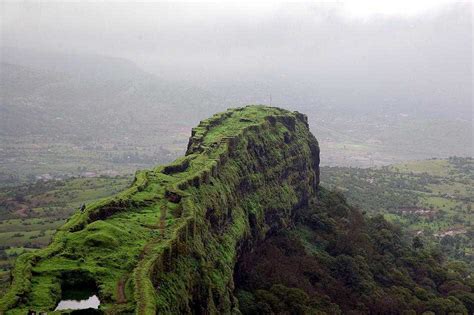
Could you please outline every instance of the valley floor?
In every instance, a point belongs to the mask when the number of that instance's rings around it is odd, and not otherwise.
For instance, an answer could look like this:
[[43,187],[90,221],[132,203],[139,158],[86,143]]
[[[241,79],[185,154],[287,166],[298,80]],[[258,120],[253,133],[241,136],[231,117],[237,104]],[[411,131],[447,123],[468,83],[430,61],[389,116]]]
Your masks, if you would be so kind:
[[342,192],[350,204],[355,205],[370,215],[381,214],[391,221],[398,224],[410,232],[413,236],[417,236],[432,244],[439,244],[444,252],[451,258],[461,260],[471,265],[474,271],[474,160],[470,158],[458,158],[454,157],[447,159],[435,159],[409,162],[376,168],[324,167],[320,170],[323,185]]

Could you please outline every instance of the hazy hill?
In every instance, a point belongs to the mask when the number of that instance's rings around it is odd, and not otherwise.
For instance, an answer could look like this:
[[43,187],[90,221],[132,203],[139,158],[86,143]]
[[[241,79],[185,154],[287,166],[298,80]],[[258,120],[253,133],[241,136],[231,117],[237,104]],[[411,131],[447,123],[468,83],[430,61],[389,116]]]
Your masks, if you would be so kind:
[[[359,96],[344,95],[345,102],[339,103],[320,95],[310,81],[303,84],[296,80],[270,77],[236,77],[217,85],[202,82],[196,86],[151,74],[125,59],[88,54],[64,53],[3,47],[1,51],[0,92],[0,140],[2,144],[0,168],[0,183],[21,181],[42,176],[64,177],[78,174],[77,168],[85,168],[90,171],[129,173],[138,168],[150,167],[158,163],[167,162],[181,154],[191,128],[196,122],[216,111],[246,103],[270,103],[307,112],[312,130],[320,136],[324,165],[369,166],[392,164],[407,160],[472,155],[472,125],[465,115],[460,116],[457,110],[448,115],[444,111],[441,116],[434,110],[412,111],[394,101],[389,107],[383,106],[376,110],[361,106]],[[279,91],[271,95],[272,89]],[[354,106],[349,106],[349,98]]]
[[[59,131],[64,134],[88,134],[93,135],[102,134],[125,133],[135,125],[152,124],[165,128],[179,121],[184,124],[197,121],[196,116],[214,110],[217,103],[215,98],[202,90],[182,83],[167,81],[145,72],[129,61],[117,58],[92,55],[69,54],[2,48],[1,61],[1,74],[2,110],[7,115],[2,115],[1,134],[21,135],[32,133],[42,133],[46,134]],[[143,127],[140,132],[148,132]]]
[[224,107],[216,98],[201,89],[182,83],[163,79],[145,72],[126,60],[93,55],[71,54],[2,48],[0,68],[0,142],[2,146],[0,153],[0,182],[4,184],[33,179],[42,176],[57,178],[79,174],[78,168],[98,173],[132,173],[137,169],[169,161],[182,152],[191,126],[211,112]]

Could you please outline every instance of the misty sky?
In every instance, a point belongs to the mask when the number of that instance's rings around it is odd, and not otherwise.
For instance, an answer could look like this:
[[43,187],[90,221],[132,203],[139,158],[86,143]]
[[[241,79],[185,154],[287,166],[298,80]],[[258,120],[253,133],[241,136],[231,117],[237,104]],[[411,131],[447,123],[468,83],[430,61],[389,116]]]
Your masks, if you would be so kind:
[[267,85],[276,98],[283,99],[298,95],[306,101],[316,98],[326,103],[357,104],[382,104],[402,103],[406,106],[449,107],[462,112],[470,111],[472,106],[472,6],[469,1],[365,1],[320,2],[291,4],[278,2],[254,4],[250,1],[226,1],[218,3],[147,3],[128,2],[124,3],[30,2],[1,2],[1,41],[3,46],[74,52],[85,52],[116,56],[130,59],[144,69],[162,77],[192,82],[203,87],[217,88],[238,83],[244,86],[257,82]]

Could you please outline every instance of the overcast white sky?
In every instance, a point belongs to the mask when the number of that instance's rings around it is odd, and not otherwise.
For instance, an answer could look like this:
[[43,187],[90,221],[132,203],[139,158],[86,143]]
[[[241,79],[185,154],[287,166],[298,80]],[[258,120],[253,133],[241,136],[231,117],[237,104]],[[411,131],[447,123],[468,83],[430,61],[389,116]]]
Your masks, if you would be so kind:
[[266,83],[281,92],[287,84],[293,84],[287,95],[308,93],[310,99],[313,93],[326,100],[343,103],[385,103],[402,102],[406,105],[445,106],[464,109],[472,106],[472,5],[470,1],[434,0],[402,0],[388,1],[376,0],[322,1],[287,3],[283,1],[239,1],[200,2],[122,2],[108,1],[100,2],[0,1],[1,45],[6,46],[104,54],[127,58],[149,71],[165,77],[208,84],[243,82],[249,78]]
[[[110,51],[120,54],[134,49],[128,45],[141,43],[149,47],[159,45],[161,39],[173,38],[176,43],[185,40],[192,41],[198,31],[208,32],[212,35],[223,33],[232,37],[232,24],[237,28],[247,25],[256,28],[252,31],[257,33],[273,22],[292,22],[289,26],[298,30],[296,23],[307,24],[312,21],[313,26],[331,19],[345,19],[354,23],[370,23],[376,20],[409,19],[431,18],[455,7],[462,7],[468,11],[473,11],[469,1],[443,0],[359,0],[294,2],[290,3],[283,1],[256,1],[248,0],[211,2],[189,1],[183,2],[163,1],[13,1],[3,0],[0,5],[2,45],[24,47],[44,47],[54,49],[70,49]],[[197,41],[205,40],[206,32],[194,38]],[[250,35],[240,33],[236,35]]]

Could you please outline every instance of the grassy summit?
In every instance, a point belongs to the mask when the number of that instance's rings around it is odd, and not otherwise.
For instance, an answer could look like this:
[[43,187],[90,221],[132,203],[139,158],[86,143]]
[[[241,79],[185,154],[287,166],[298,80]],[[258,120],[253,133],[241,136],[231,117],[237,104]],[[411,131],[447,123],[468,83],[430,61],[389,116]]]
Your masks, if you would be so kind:
[[[0,310],[23,314],[28,309],[51,311],[60,299],[62,288],[68,286],[92,284],[97,287],[103,310],[111,312],[136,312],[142,314],[160,312],[182,312],[201,307],[216,311],[230,311],[234,306],[232,300],[232,268],[235,263],[238,244],[247,239],[257,239],[273,228],[287,224],[293,209],[308,201],[308,196],[317,189],[318,179],[319,150],[316,140],[309,132],[306,117],[301,114],[263,106],[249,106],[244,108],[232,109],[203,121],[193,131],[186,155],[173,163],[150,170],[137,172],[135,180],[131,187],[117,195],[88,205],[83,211],[76,212],[56,233],[51,244],[47,248],[20,256],[16,261],[11,288],[0,301]],[[272,220],[268,221],[267,214],[272,214]],[[197,300],[206,302],[195,305]]]

